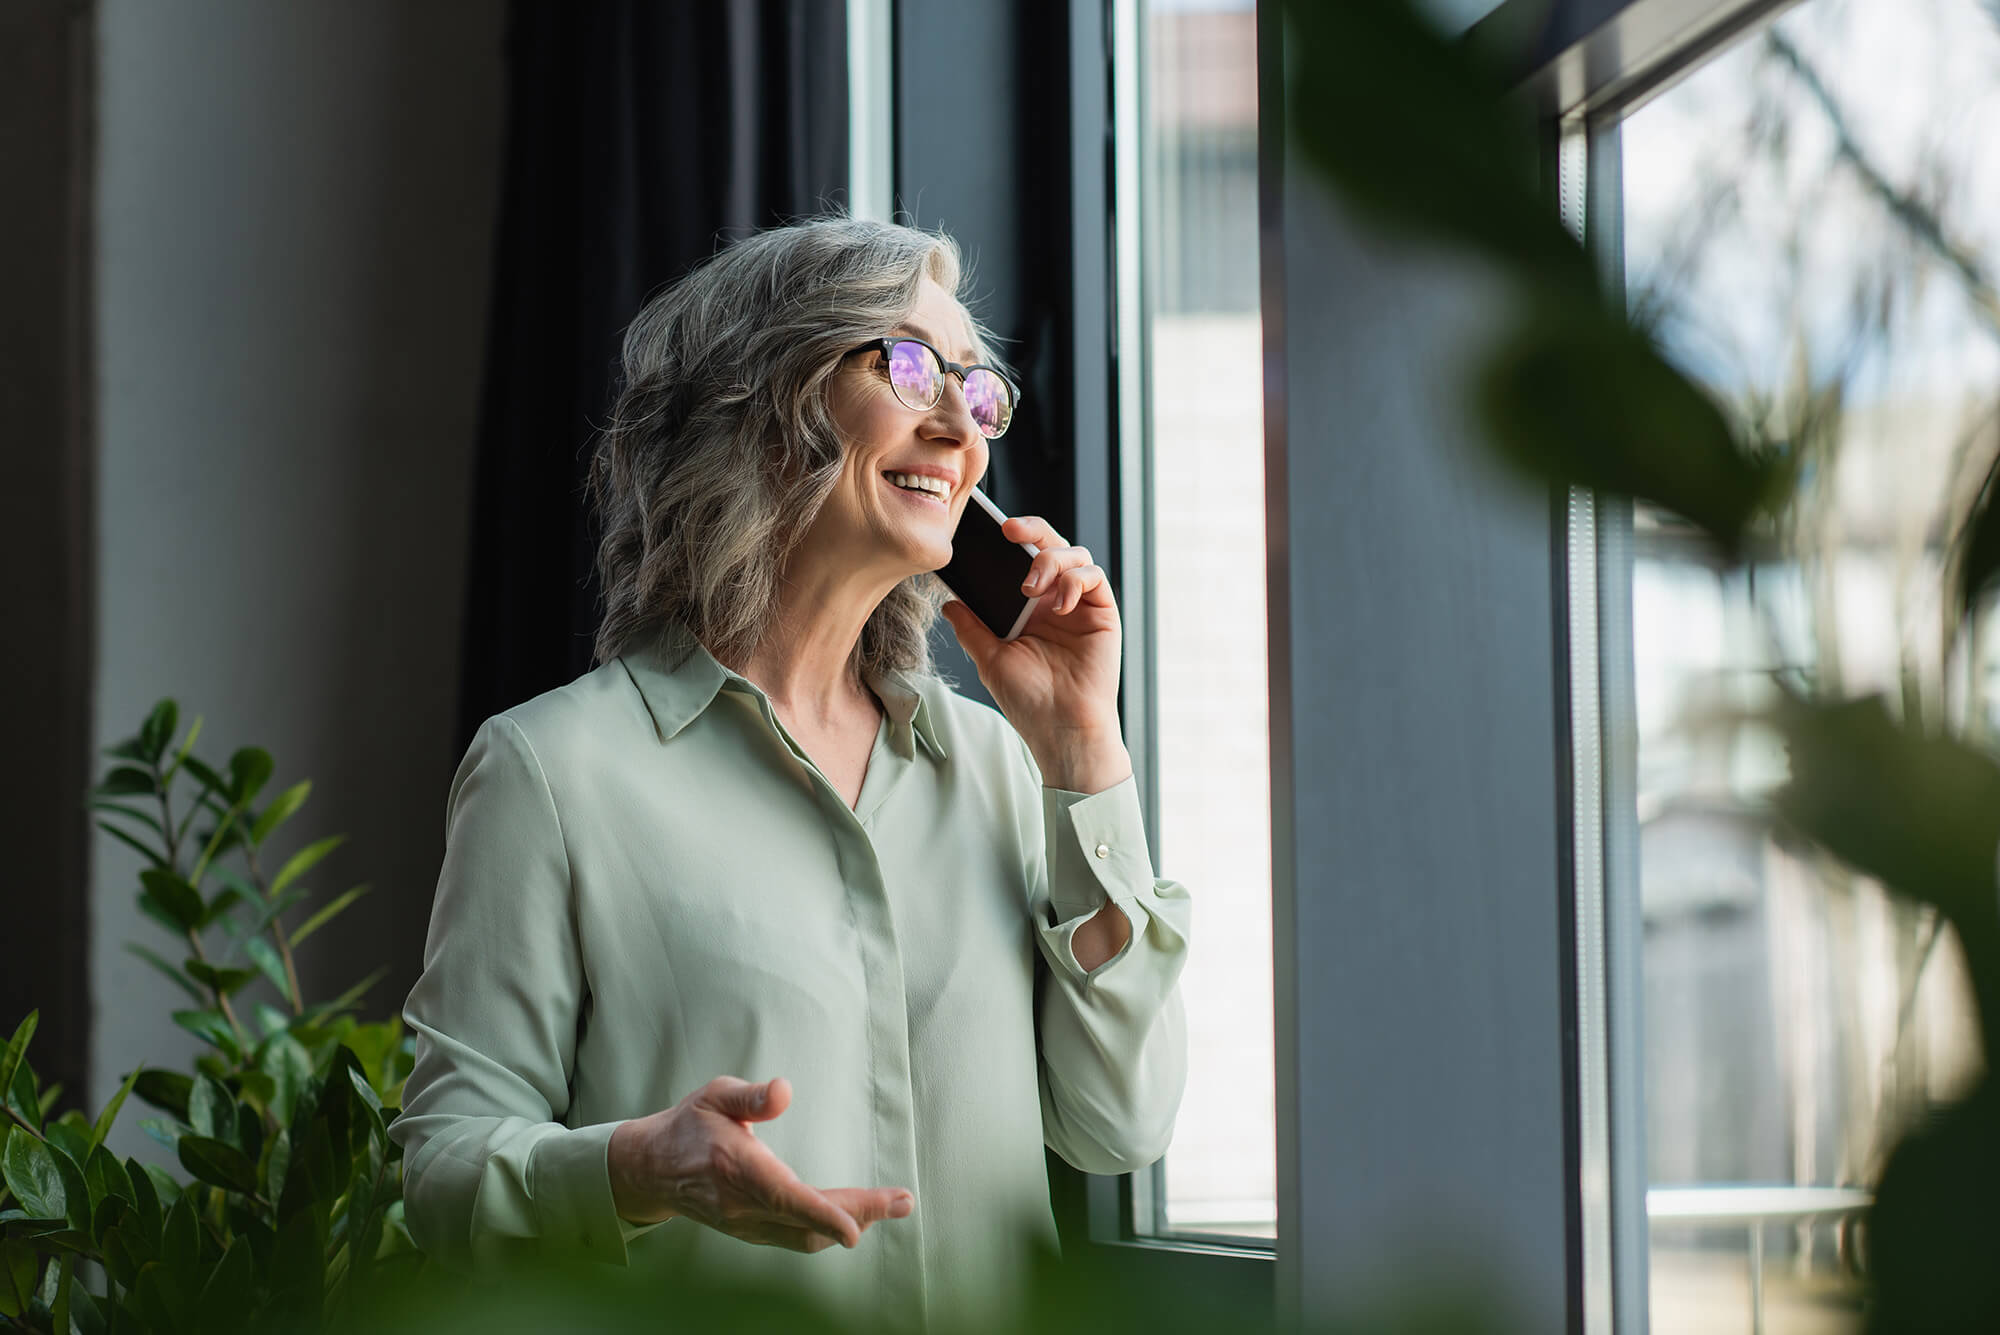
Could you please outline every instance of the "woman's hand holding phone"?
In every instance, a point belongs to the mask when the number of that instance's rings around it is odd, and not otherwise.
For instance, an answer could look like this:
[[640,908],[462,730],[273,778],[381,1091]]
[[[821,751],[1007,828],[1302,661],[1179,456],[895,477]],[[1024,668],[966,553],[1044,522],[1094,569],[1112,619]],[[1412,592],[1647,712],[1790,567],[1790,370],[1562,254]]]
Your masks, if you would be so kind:
[[1023,593],[1039,598],[1016,639],[1003,639],[957,598],[941,609],[989,693],[1027,743],[1048,785],[1090,794],[1111,786],[1132,773],[1124,743],[1116,704],[1122,657],[1122,623],[1106,575],[1084,547],[1070,545],[1040,516],[1014,516],[1001,523],[1001,532],[1009,541],[1037,546],[1023,582]]

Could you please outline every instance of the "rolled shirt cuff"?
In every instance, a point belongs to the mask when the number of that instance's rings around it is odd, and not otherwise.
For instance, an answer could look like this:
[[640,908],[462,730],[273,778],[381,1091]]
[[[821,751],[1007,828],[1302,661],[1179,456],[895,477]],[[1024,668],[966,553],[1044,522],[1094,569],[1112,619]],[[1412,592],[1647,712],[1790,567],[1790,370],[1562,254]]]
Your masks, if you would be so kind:
[[628,1243],[668,1221],[634,1225],[617,1214],[609,1177],[609,1143],[620,1121],[611,1121],[580,1128],[566,1129],[537,1143],[530,1159],[531,1195],[535,1202],[543,1248],[547,1255],[558,1258],[589,1258],[620,1266],[628,1264]]

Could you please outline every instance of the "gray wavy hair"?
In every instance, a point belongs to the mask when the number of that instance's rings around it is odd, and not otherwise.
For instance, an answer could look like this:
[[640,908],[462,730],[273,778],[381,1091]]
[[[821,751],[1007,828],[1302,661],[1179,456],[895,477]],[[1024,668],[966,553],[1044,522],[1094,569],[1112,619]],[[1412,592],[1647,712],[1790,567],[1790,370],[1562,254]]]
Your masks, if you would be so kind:
[[[909,317],[926,274],[956,298],[965,272],[959,248],[948,235],[834,214],[761,231],[727,246],[649,301],[624,332],[620,385],[609,424],[598,435],[589,474],[589,496],[602,530],[597,559],[604,609],[594,649],[599,664],[678,622],[719,660],[734,664],[745,660],[775,619],[783,562],[810,527],[839,478],[845,448],[829,409],[829,385],[844,353]],[[935,672],[928,635],[948,592],[933,574],[904,579],[875,609],[863,629],[850,670]],[[993,337],[974,319],[971,329],[981,361]]]

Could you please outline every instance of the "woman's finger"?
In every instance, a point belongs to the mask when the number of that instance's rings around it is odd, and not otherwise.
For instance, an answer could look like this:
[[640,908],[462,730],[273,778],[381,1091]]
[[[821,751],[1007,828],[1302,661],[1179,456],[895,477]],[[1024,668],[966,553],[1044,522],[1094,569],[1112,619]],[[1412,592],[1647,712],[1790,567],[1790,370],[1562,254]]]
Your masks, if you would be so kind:
[[788,1106],[791,1093],[789,1083],[781,1077],[757,1085],[733,1076],[720,1076],[711,1080],[698,1094],[698,1100],[714,1110],[739,1121],[760,1121],[775,1118]]
[[1107,583],[1107,576],[1100,566],[1092,564],[1071,569],[1063,573],[1058,584],[1054,604],[1054,611],[1060,614],[1073,610],[1091,590]]
[[901,1188],[827,1188],[821,1193],[849,1214],[864,1231],[874,1223],[907,1217],[913,1209],[914,1199],[912,1192]]
[[848,1212],[825,1195],[802,1182],[773,1155],[768,1164],[752,1170],[754,1176],[744,1185],[776,1221],[816,1230],[850,1248],[859,1242],[861,1227]]
[[1031,595],[1041,594],[1053,588],[1058,577],[1065,571],[1091,563],[1091,556],[1087,548],[1079,546],[1068,546],[1046,550],[1033,558],[1029,572],[1024,580],[1023,591]]
[[1004,521],[1002,527],[1003,535],[1016,542],[1030,542],[1045,552],[1052,547],[1064,547],[1069,545],[1066,539],[1056,532],[1042,517],[1034,515],[1016,515]]

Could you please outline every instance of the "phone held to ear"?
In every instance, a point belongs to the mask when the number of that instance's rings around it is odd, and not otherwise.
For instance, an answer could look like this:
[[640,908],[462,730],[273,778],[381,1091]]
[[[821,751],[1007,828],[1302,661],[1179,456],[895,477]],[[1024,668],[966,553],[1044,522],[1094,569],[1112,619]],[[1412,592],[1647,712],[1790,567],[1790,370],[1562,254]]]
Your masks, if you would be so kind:
[[1030,543],[1017,543],[1005,536],[1000,526],[1007,516],[975,485],[954,534],[952,560],[936,574],[947,586],[998,637],[1009,642],[1018,636],[1043,595],[1027,597],[1020,589],[1040,548]]

